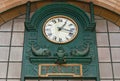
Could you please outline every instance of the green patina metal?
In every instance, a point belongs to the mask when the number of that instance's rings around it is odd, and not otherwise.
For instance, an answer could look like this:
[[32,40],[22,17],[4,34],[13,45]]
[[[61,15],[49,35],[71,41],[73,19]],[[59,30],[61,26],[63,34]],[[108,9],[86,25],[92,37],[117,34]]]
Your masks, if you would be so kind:
[[[90,5],[91,14],[90,19],[88,16],[83,10],[76,6],[69,4],[66,2],[58,2],[50,4],[47,5],[41,8],[36,11],[35,12],[31,18],[30,17],[30,2],[28,2],[27,5],[27,9],[25,25],[25,35],[24,44],[23,61],[22,68],[21,81],[25,81],[27,79],[73,79],[95,79],[96,81],[100,81],[99,79],[99,75],[98,56],[96,44],[96,34],[95,30],[96,24],[94,20],[94,16],[93,5],[91,2]],[[68,43],[64,44],[59,44],[53,43],[47,40],[44,36],[42,30],[44,22],[49,18],[56,15],[62,15],[67,16],[71,18],[78,24],[79,30],[77,37],[72,41]],[[50,66],[49,67],[47,70],[48,71],[42,69],[48,68],[46,66],[42,66],[42,64],[46,64]],[[48,73],[48,76],[47,77],[43,76],[38,75],[40,74],[46,74]],[[74,76],[68,74],[74,74],[73,75],[77,74],[81,75],[79,77]],[[59,74],[60,73],[69,73],[65,75],[56,75]],[[78,66],[74,66],[74,64],[78,64],[82,65],[82,67]],[[58,73],[55,75],[49,75],[53,72],[54,73]],[[54,67],[48,64],[54,64],[58,66],[54,66]],[[55,72],[50,68],[54,68],[57,70],[54,70]],[[64,67],[64,65],[68,65],[67,67]],[[70,64],[72,65],[69,66],[69,63]],[[73,71],[70,70],[73,69]],[[75,70],[78,69],[80,70]],[[60,67],[60,71],[59,69]]]

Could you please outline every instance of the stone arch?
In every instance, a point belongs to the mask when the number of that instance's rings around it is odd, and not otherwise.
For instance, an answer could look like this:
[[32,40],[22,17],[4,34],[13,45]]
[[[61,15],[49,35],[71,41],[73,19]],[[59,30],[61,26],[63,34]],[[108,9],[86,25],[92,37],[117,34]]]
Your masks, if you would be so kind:
[[[24,2],[20,1],[18,5],[14,6],[14,4],[12,8],[11,6],[9,10],[8,8],[5,10],[1,10],[0,17],[0,25],[1,25],[9,20],[10,20],[18,16],[22,15],[26,13],[26,9],[25,11],[26,8],[25,3],[28,1],[22,1]],[[102,5],[97,4],[97,2],[92,1],[95,3],[94,7],[95,15],[101,16],[102,17],[110,21],[119,26],[120,26],[120,16],[118,12],[120,11],[115,12],[117,11],[113,11],[109,9],[109,10],[105,8],[101,7]],[[88,12],[90,11],[89,6],[89,4],[87,2],[91,1],[89,0],[87,1],[79,1],[81,2],[76,1],[72,2],[74,1],[68,1],[68,3],[73,4],[78,6],[82,9]],[[51,1],[49,0],[50,1],[45,1],[41,2],[43,1],[35,2],[37,1],[34,2],[31,0],[32,2],[32,7],[31,5],[32,11],[34,11],[39,8],[46,4],[51,3]],[[17,5],[17,2],[16,3]]]

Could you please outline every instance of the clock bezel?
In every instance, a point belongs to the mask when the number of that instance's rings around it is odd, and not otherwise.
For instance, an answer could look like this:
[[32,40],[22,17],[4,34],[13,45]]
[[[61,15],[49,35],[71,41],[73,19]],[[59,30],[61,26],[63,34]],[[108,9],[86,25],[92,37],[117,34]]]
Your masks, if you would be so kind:
[[[45,22],[44,22],[42,30],[43,32],[44,37],[49,41],[56,44],[64,44],[68,43],[72,41],[77,37],[78,33],[78,25],[75,21],[75,20],[70,17],[63,15],[56,15],[54,16],[49,17]],[[76,28],[76,32],[73,37],[72,35],[72,39],[71,37],[70,40],[63,42],[59,42],[49,39],[50,38],[46,35],[45,31],[45,27],[47,23],[48,22],[54,18],[65,18],[69,20],[73,23],[74,23],[74,24]]]

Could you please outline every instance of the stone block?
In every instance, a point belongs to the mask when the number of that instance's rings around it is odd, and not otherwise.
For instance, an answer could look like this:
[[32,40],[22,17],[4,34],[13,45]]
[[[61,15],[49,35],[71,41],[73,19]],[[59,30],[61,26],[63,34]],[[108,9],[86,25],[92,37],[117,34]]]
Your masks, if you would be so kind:
[[109,20],[115,23],[119,18],[119,15],[115,14],[115,13],[105,9],[103,10],[102,11],[100,15],[101,16],[104,18]]
[[14,8],[5,12],[1,13],[1,18],[5,21],[7,21],[16,17],[20,15],[19,10],[18,8]]
[[120,26],[120,16],[118,20],[115,24],[119,26]]
[[0,24],[1,26],[4,22],[2,18],[0,18]]

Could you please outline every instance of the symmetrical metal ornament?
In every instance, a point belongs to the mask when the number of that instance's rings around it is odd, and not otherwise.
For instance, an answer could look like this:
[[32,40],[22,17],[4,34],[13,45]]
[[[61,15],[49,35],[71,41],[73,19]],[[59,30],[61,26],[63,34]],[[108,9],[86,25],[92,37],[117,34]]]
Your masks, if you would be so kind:
[[23,61],[22,68],[21,81],[24,81],[28,79],[93,79],[97,81],[101,81],[99,79],[99,75],[98,56],[96,42],[96,37],[94,17],[93,5],[94,4],[90,3],[91,17],[90,19],[87,14],[82,10],[78,7],[70,4],[66,2],[59,2],[53,3],[46,5],[39,9],[35,11],[35,12],[30,19],[30,2],[28,2],[27,5],[27,9],[25,25],[25,35],[24,44]]

